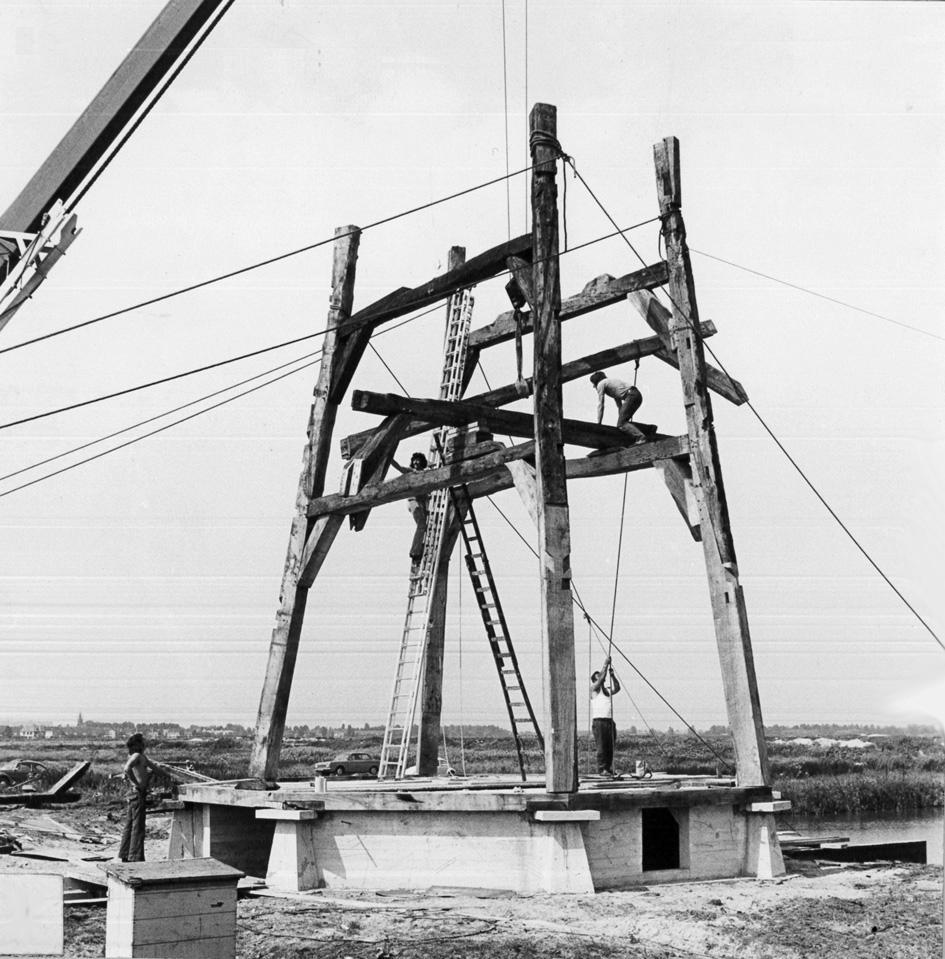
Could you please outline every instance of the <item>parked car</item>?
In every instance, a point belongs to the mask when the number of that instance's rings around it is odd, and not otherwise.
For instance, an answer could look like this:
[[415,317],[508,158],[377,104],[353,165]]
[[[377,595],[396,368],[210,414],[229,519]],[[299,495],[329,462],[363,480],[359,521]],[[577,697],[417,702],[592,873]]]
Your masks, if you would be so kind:
[[338,754],[330,761],[316,763],[315,768],[316,775],[333,775],[338,776],[358,774],[376,777],[378,773],[380,762],[379,758],[364,752],[348,752]]
[[16,759],[0,764],[0,791],[7,790],[15,786],[24,787],[41,779],[47,771],[47,767],[41,762],[25,759]]

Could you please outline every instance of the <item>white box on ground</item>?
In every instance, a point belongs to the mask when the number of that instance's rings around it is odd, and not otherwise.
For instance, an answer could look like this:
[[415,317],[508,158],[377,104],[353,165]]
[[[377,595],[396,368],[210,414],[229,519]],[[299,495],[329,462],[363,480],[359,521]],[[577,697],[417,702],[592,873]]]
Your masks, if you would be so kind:
[[63,938],[63,881],[60,875],[17,873],[0,873],[0,951],[4,955],[62,955],[64,947]]

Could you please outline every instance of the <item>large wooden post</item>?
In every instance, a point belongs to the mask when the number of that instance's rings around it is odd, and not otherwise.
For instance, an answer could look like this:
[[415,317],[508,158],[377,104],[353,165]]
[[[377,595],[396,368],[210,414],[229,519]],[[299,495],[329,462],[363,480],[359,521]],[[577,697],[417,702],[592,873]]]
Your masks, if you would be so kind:
[[[447,509],[439,563],[433,577],[427,640],[420,705],[419,738],[417,760],[417,771],[420,776],[434,776],[437,772],[441,734],[443,669],[445,652],[445,627],[448,597],[449,574],[452,554],[459,534],[459,519],[451,502]],[[465,247],[452,246],[448,255],[448,270],[453,271],[465,263]],[[446,304],[447,322],[452,308],[452,297]]]
[[681,212],[681,183],[678,139],[670,136],[654,146],[657,188],[673,306],[670,331],[680,370],[688,430],[693,486],[699,508],[701,533],[728,716],[734,742],[738,782],[742,786],[769,785],[771,781],[744,597],[738,578],[738,571],[717,446],[702,341],[698,331],[698,311],[684,223]]
[[539,553],[541,561],[541,626],[544,645],[547,698],[544,721],[546,789],[550,792],[573,792],[578,790],[574,631],[570,576],[570,528],[561,422],[562,414],[560,304],[556,162],[561,150],[556,137],[556,107],[538,103],[530,113],[530,141],[533,170],[531,192],[533,241],[532,262],[534,297],[534,395]]
[[[307,540],[315,524],[307,515],[309,501],[323,495],[332,434],[339,400],[334,398],[338,378],[334,352],[345,335],[338,330],[351,316],[360,231],[354,225],[337,228],[334,246],[331,298],[320,366],[308,427],[308,441],[305,447],[296,501],[296,511],[291,528],[275,626],[272,634],[268,662],[259,707],[250,770],[252,775],[272,780],[277,773],[292,681],[310,582],[300,582],[303,555]],[[339,521],[332,526],[335,534],[340,525]]]

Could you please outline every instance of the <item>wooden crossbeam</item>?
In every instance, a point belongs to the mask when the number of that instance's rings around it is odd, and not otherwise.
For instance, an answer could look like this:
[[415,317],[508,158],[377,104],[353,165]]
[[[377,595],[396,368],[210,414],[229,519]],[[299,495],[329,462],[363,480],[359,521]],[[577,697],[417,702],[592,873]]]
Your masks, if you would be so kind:
[[354,373],[367,346],[372,332],[379,325],[446,298],[456,291],[469,287],[506,270],[508,258],[531,254],[531,234],[525,234],[489,249],[453,269],[414,288],[401,287],[353,314],[339,329],[339,345],[336,350],[331,396],[332,402],[340,402],[347,391]]
[[[568,382],[586,376],[598,369],[604,369],[647,356],[654,355],[662,349],[661,339],[657,336],[632,341],[588,355],[562,365],[561,370],[561,381]],[[502,407],[523,397],[515,384],[510,384],[469,397],[467,402],[483,404],[492,407]],[[376,431],[372,429],[351,434],[341,440],[341,452],[344,459],[354,456]],[[410,421],[404,431],[404,438],[420,434],[430,429],[430,422],[417,418]],[[716,328],[711,320],[699,323],[699,329],[703,339],[716,334]],[[529,396],[533,389],[532,377],[525,380]]]
[[[655,331],[662,341],[663,349],[655,351],[654,355],[664,362],[678,370],[679,362],[670,332],[672,314],[650,292],[636,292],[628,295],[627,299],[640,313],[651,328]],[[747,393],[740,383],[712,365],[705,363],[706,387],[737,405],[745,403],[748,398]]]
[[504,466],[508,461],[534,456],[534,442],[529,442],[510,447],[473,459],[464,460],[434,469],[407,473],[384,482],[378,480],[364,486],[355,495],[334,494],[315,499],[309,505],[309,517],[316,517],[331,514],[348,514],[397,501],[428,494],[436,490],[472,482],[487,476]]
[[[565,321],[621,301],[632,291],[653,289],[666,283],[669,275],[664,261],[618,278],[607,275],[598,277],[587,284],[581,292],[567,299],[561,304],[560,319]],[[476,351],[511,340],[515,337],[516,327],[513,310],[502,314],[492,323],[472,331],[469,338],[469,347]],[[522,313],[523,332],[533,332],[533,318],[531,313]],[[523,288],[523,292],[529,297],[529,291]]]
[[[447,401],[409,397],[355,390],[352,397],[352,408],[359,411],[384,415],[403,413],[422,418],[435,425],[463,426],[475,421],[494,432],[523,437],[534,436],[534,416],[528,413],[497,409],[485,404],[466,401]],[[627,433],[616,428],[579,420],[561,419],[561,438],[564,443],[595,448],[605,448],[632,444],[633,440]]]
[[[378,481],[365,486],[355,495],[332,494],[313,500],[309,506],[309,518],[321,518],[331,515],[341,517],[345,515],[430,493],[438,489],[465,484],[473,499],[511,488],[515,484],[509,467],[513,462],[532,459],[536,450],[532,441],[435,469],[401,475],[385,482]],[[651,467],[667,459],[688,455],[689,444],[686,436],[662,438],[634,446],[611,450],[565,461],[567,480],[586,479],[629,472]]]

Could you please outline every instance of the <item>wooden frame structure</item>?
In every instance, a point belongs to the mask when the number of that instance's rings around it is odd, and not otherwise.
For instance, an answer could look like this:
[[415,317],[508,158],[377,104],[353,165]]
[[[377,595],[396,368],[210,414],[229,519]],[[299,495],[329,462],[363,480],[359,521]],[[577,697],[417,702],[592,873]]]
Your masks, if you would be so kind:
[[[276,777],[294,666],[309,591],[346,514],[358,530],[375,507],[463,482],[473,498],[515,485],[533,505],[539,540],[545,685],[549,695],[544,718],[546,792],[564,797],[577,791],[575,655],[570,577],[570,530],[567,480],[657,467],[694,539],[702,542],[729,721],[735,744],[738,786],[771,787],[744,598],[740,585],[713,421],[710,391],[738,404],[747,398],[740,384],[706,363],[701,340],[716,333],[713,325],[699,321],[682,213],[678,140],[668,137],[654,147],[657,189],[667,260],[617,279],[602,276],[562,304],[559,284],[556,111],[552,105],[536,104],[530,118],[532,161],[532,231],[468,260],[454,247],[448,272],[414,289],[402,288],[354,314],[352,310],[359,232],[353,225],[336,231],[329,325],[311,414],[278,611],[260,703],[250,773],[269,781]],[[534,370],[525,387],[534,397],[534,415],[501,409],[522,395],[515,383],[455,403],[354,392],[353,406],[385,417],[380,426],[342,439],[342,452],[348,460],[346,489],[325,495],[325,476],[335,417],[373,332],[379,325],[507,270],[513,274],[531,309],[522,316],[521,329],[534,335]],[[652,355],[679,370],[687,425],[686,436],[656,436],[634,447],[618,429],[562,418],[562,383],[604,366]],[[431,471],[384,480],[399,440],[442,424],[473,424],[525,439],[511,446],[468,443],[462,455]],[[625,299],[637,307],[655,334],[564,364],[561,355],[560,322]],[[433,616],[421,710],[420,774],[434,773],[441,706],[443,616]],[[480,351],[515,337],[517,320],[509,312],[471,334],[464,385],[468,385]],[[454,520],[435,583],[434,609],[445,609],[449,554],[457,534]],[[565,461],[565,443],[597,449],[595,456]],[[665,309],[649,291],[666,284],[673,309]],[[533,460],[534,471],[515,466]]]

